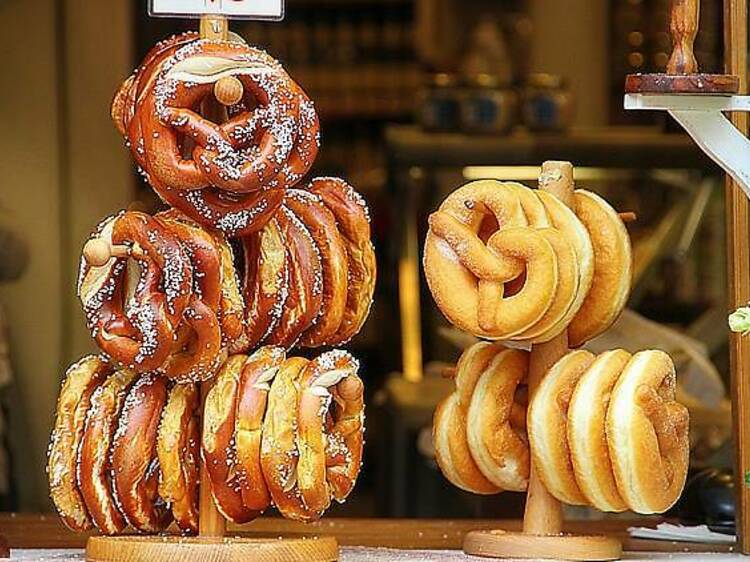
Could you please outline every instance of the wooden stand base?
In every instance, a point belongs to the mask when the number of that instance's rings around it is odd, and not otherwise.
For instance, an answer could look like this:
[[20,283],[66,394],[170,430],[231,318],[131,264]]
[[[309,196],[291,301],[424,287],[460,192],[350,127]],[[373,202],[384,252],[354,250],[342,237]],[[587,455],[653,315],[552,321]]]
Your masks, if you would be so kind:
[[470,531],[464,539],[463,549],[466,554],[493,558],[574,560],[579,561],[603,561],[620,560],[622,552],[622,545],[618,540],[602,535],[534,535],[516,532],[507,532],[500,529],[490,531]]
[[5,538],[0,534],[0,559],[10,559],[10,550],[7,542]]
[[695,94],[736,94],[739,89],[739,77],[732,75],[696,73],[683,75],[655,74],[631,74],[626,77],[625,86],[626,93],[646,93],[665,94],[672,93]]
[[320,537],[306,536],[267,538],[224,537],[220,538],[165,536],[142,537],[138,536],[122,536],[118,537],[90,537],[86,549],[86,560],[93,562],[127,562],[160,561],[183,562],[198,560],[209,562],[334,562],[339,558],[338,543],[334,537]]

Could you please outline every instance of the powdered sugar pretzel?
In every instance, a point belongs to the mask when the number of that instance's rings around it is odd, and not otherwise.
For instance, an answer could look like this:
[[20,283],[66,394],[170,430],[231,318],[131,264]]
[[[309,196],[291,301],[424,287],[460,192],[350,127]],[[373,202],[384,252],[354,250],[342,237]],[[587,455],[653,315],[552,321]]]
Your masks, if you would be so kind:
[[224,517],[236,523],[245,523],[257,517],[261,512],[249,508],[244,505],[242,495],[242,488],[237,470],[237,460],[235,442],[235,427],[237,396],[241,374],[248,357],[243,355],[230,356],[217,376],[206,398],[204,408],[202,446],[202,454],[209,477],[211,491],[217,507]]
[[92,521],[99,531],[106,534],[116,534],[122,532],[128,524],[116,504],[112,492],[110,465],[110,449],[117,426],[122,406],[129,387],[138,376],[133,370],[120,370],[111,375],[93,393],[79,450],[76,480]]
[[76,471],[79,447],[82,440],[86,418],[91,402],[91,397],[95,390],[112,372],[111,366],[99,357],[87,356],[68,368],[58,399],[56,417],[48,452],[47,472],[49,480],[50,496],[61,519],[68,528],[74,531],[85,531],[92,527],[83,499],[76,483]]
[[374,249],[371,239],[370,218],[366,203],[360,194],[344,180],[337,178],[314,178],[307,189],[318,195],[335,218],[347,251],[348,261],[348,277],[346,306],[342,322],[335,334],[327,339],[327,345],[338,345],[347,342],[360,331],[369,314],[376,282],[376,261]]
[[198,499],[200,428],[197,414],[200,401],[197,384],[173,384],[164,408],[157,436],[157,454],[160,470],[158,494],[171,508],[172,514],[179,528],[185,533],[196,533],[198,529]]
[[162,366],[171,352],[176,329],[192,296],[192,273],[189,259],[183,250],[179,239],[157,220],[144,213],[129,211],[104,221],[94,235],[113,245],[125,245],[133,249],[129,257],[112,257],[105,265],[93,267],[82,258],[78,292],[92,333],[101,349],[115,360],[140,372],[150,371]]
[[308,229],[320,253],[322,266],[322,299],[320,313],[314,324],[302,335],[301,344],[307,347],[315,347],[326,345],[329,338],[333,336],[342,323],[346,309],[348,278],[348,259],[346,247],[337,226],[336,219],[326,207],[319,196],[307,191],[292,189],[287,192],[285,204],[302,222]]
[[167,378],[150,373],[141,376],[130,388],[124,402],[117,430],[112,442],[111,459],[113,490],[117,504],[130,525],[141,532],[154,533],[164,530],[171,521],[171,515],[166,505],[158,493],[159,474],[160,470],[157,453],[157,435],[163,409],[167,399]]
[[279,368],[286,358],[285,349],[277,347],[262,347],[248,358],[241,371],[235,425],[235,442],[237,457],[237,471],[244,505],[252,510],[263,511],[269,506],[271,498],[262,473],[261,462],[261,448],[262,430],[271,383]]
[[277,217],[287,248],[287,266],[289,273],[289,284],[288,295],[284,302],[281,317],[277,326],[271,331],[266,340],[268,344],[277,345],[287,348],[294,346],[302,333],[311,326],[319,314],[323,296],[323,277],[320,253],[307,227],[287,207],[283,205]]
[[304,504],[311,512],[322,512],[328,508],[332,498],[343,501],[353,487],[360,469],[363,443],[364,419],[363,385],[357,374],[358,362],[345,351],[335,350],[323,354],[308,363],[301,375],[300,383],[299,411],[297,416],[299,460],[297,466],[297,486]]

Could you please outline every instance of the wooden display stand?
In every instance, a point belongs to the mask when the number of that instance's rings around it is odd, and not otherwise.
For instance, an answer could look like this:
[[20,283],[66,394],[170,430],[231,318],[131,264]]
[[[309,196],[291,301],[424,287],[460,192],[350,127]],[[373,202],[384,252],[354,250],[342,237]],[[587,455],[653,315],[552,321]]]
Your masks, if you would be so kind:
[[[86,559],[93,562],[189,561],[298,562],[333,562],[339,559],[338,541],[333,537],[305,536],[279,536],[268,538],[226,537],[226,521],[217,508],[211,493],[208,473],[201,455],[199,498],[199,533],[196,537],[170,536],[98,536],[89,538],[86,547]],[[224,16],[202,16],[200,26],[201,38],[226,41],[228,37],[228,21]],[[228,106],[235,97],[233,78],[229,77],[218,81],[214,91],[218,100]],[[104,253],[100,260],[107,261],[111,255],[116,255],[125,249],[115,247],[109,248],[89,247],[83,251],[96,260],[99,253]],[[201,385],[201,394],[204,401],[212,383],[206,382]],[[224,110],[220,107],[203,107],[203,112],[215,114]]]
[[[469,532],[464,541],[464,551],[468,554],[488,557],[533,559],[548,558],[572,560],[618,560],[623,548],[618,540],[601,535],[571,535],[562,533],[562,514],[560,502],[549,493],[538,476],[532,458],[522,533],[499,530]],[[548,369],[559,359],[569,352],[567,330],[549,342],[533,346],[530,355],[528,382],[529,400],[533,397],[535,391]],[[541,177],[557,179],[540,183],[540,187],[556,196],[569,207],[573,207],[573,166],[567,162],[545,162],[542,167]]]

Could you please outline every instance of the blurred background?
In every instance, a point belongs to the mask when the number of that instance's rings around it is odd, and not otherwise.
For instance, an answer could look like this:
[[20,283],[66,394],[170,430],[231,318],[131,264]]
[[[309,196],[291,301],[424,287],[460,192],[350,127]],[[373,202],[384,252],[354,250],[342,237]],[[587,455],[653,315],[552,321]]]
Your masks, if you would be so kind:
[[[723,175],[666,116],[647,112],[625,113],[622,109],[623,79],[628,72],[663,71],[671,48],[667,28],[669,0],[302,0],[288,0],[283,23],[233,22],[232,29],[278,58],[315,101],[322,120],[322,148],[314,173],[344,176],[363,193],[371,206],[379,263],[379,282],[371,318],[351,347],[363,364],[368,396],[368,440],[364,472],[352,498],[330,515],[401,517],[520,516],[524,495],[509,493],[484,499],[459,492],[443,479],[434,463],[430,437],[431,413],[453,384],[439,375],[471,340],[450,330],[432,302],[420,272],[420,248],[428,215],[448,192],[469,179],[492,177],[534,183],[543,159],[566,159],[576,164],[577,184],[602,194],[620,211],[636,211],[639,220],[629,225],[635,248],[635,277],[630,309],[605,339],[592,342],[591,349],[661,347],[671,351],[679,364],[681,398],[692,407],[694,469],[731,467],[730,409],[725,394],[728,377],[724,236]],[[0,44],[5,72],[0,95],[0,384],[0,510],[49,511],[44,470],[46,446],[60,380],[67,365],[93,348],[74,292],[81,245],[101,218],[128,205],[155,211],[160,204],[139,177],[108,116],[112,94],[156,41],[173,33],[197,27],[197,22],[147,18],[145,0],[111,0],[107,2],[6,0],[0,3],[0,17],[7,23]],[[703,72],[722,71],[722,9],[718,0],[703,0],[696,50]],[[581,509],[571,516],[599,516]]]

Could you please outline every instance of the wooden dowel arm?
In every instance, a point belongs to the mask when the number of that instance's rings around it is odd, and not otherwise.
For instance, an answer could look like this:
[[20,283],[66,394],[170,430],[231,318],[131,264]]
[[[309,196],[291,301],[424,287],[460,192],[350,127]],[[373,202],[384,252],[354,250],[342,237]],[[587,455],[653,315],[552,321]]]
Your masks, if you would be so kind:
[[624,223],[628,223],[637,221],[637,215],[635,212],[631,211],[624,211],[626,212],[622,212],[618,213],[618,214],[620,218]]
[[104,266],[112,257],[142,257],[145,255],[142,249],[136,246],[132,247],[125,245],[112,245],[106,241],[100,238],[93,238],[86,243],[83,249],[83,256],[89,265],[96,267]]

